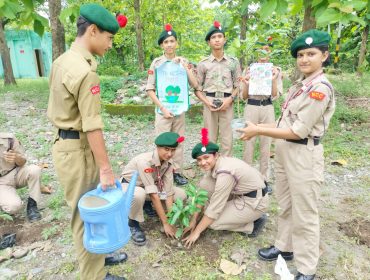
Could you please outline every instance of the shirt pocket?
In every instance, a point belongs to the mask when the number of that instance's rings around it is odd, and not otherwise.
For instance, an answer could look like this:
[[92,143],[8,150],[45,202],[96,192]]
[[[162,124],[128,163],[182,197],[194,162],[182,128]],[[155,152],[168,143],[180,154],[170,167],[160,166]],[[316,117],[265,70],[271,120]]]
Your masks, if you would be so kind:
[[226,72],[225,70],[223,74],[222,73],[222,77],[223,83],[224,83],[226,87],[231,87],[233,83],[232,78],[231,72],[228,68]]

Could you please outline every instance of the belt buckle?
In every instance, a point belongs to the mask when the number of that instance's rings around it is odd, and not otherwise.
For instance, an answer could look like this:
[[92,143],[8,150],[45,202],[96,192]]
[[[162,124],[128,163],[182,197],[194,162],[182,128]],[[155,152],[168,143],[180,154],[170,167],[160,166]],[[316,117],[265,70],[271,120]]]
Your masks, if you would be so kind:
[[215,94],[215,98],[224,98],[224,93],[219,91],[216,91]]

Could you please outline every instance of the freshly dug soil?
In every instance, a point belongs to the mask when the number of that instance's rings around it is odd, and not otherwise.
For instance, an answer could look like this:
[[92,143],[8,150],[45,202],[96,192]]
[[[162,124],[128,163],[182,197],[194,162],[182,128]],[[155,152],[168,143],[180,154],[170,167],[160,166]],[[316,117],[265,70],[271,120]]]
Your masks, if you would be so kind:
[[365,219],[354,219],[350,221],[345,223],[341,223],[339,226],[339,229],[344,232],[347,236],[356,238],[358,239],[360,244],[363,244],[369,247],[370,247],[370,221],[369,221]]

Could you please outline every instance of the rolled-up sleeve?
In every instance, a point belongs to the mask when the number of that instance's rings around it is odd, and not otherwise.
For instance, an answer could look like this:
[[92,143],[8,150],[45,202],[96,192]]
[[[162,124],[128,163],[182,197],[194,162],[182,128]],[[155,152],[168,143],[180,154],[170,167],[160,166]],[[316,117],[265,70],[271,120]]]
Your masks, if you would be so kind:
[[309,135],[313,128],[319,121],[323,119],[323,115],[327,108],[331,97],[331,90],[326,85],[322,84],[318,84],[313,87],[307,95],[301,104],[296,113],[297,118],[294,122],[291,128],[293,132],[301,138],[305,138]]
[[148,76],[146,88],[146,91],[153,90],[155,91],[156,87],[155,80],[156,80],[155,75],[155,61],[153,61],[148,71]]
[[98,77],[95,72],[89,72],[82,82],[80,87],[77,101],[82,120],[82,131],[85,132],[91,131],[99,129],[103,129],[104,125],[101,116],[100,88],[100,82]]
[[206,210],[205,211],[205,215],[208,217],[212,219],[217,220],[224,208],[228,200],[230,194],[235,184],[235,181],[232,175],[228,174],[219,174],[216,179],[216,181],[215,190],[210,199],[209,204]]
[[152,174],[153,173],[145,173],[147,172],[143,171],[152,167],[144,163],[138,162],[138,168],[139,176],[141,180],[145,190],[146,194],[157,193],[158,193],[158,189],[156,185],[155,184]]

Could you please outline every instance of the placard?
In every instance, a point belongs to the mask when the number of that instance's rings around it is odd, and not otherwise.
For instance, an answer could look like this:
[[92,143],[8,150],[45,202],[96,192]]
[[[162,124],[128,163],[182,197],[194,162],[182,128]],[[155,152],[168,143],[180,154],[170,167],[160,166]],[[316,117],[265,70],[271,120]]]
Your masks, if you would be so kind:
[[[179,63],[175,63],[171,61],[167,61],[155,69],[156,73],[156,93],[158,98],[165,108],[171,112],[176,116],[181,114],[189,109],[189,96],[188,79],[186,71],[184,67]],[[159,108],[155,108],[157,113],[162,114]]]
[[272,91],[272,76],[273,64],[271,63],[253,63],[250,67],[250,71],[249,90],[248,95],[252,96],[255,95],[263,95],[270,96]]

